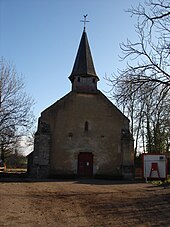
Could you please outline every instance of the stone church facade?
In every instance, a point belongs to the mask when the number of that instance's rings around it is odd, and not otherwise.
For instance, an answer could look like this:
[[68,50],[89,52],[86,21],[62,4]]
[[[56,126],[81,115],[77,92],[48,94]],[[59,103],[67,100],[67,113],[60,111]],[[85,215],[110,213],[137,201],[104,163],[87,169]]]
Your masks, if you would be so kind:
[[72,72],[69,78],[72,84],[72,90],[66,95],[42,112],[38,122],[38,128],[35,135],[34,148],[33,152],[28,155],[28,172],[30,176],[41,177],[94,177],[113,178],[118,177],[129,178],[133,178],[133,139],[129,131],[129,120],[102,92],[97,89],[97,83],[99,79],[95,71],[87,36],[85,29],[84,29],[75,61]]

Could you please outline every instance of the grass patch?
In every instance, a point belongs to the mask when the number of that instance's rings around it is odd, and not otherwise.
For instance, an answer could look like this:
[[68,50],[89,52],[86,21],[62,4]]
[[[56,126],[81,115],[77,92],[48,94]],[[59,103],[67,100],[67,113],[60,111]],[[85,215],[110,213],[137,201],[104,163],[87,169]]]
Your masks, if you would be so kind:
[[6,173],[26,173],[27,171],[27,169],[25,168],[7,168],[6,171]]
[[157,180],[149,181],[153,184],[159,186],[165,186],[169,187],[170,185],[170,175],[168,175],[167,179],[163,181],[161,180]]

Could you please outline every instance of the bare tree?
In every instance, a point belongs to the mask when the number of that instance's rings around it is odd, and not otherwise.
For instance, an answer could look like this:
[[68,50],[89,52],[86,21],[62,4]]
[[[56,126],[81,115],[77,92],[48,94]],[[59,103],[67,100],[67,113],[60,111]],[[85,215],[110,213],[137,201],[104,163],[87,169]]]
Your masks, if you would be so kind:
[[4,159],[6,154],[12,152],[16,144],[19,140],[21,136],[25,135],[32,126],[34,121],[34,116],[32,110],[31,110],[34,102],[32,98],[28,96],[24,90],[24,85],[22,77],[18,75],[16,71],[14,66],[9,63],[2,58],[0,61],[0,148],[1,158]]
[[[168,142],[170,138],[169,131],[170,126],[169,109],[169,103],[170,101],[169,96],[166,95],[163,99],[159,94],[159,89],[158,87],[153,90],[150,84],[145,84],[142,88],[138,88],[135,92],[130,88],[124,83],[118,81],[111,93],[111,97],[115,100],[117,104],[123,111],[126,116],[129,117],[131,125],[130,126],[131,132],[135,140],[134,149],[135,147],[135,156],[137,155],[141,142],[143,147],[143,151],[152,152],[162,152],[168,150]],[[128,93],[130,89],[130,94]]]
[[120,75],[118,79],[124,83],[126,80],[126,84],[130,84],[130,86],[134,86],[133,92],[147,84],[151,85],[153,90],[159,86],[160,95],[164,95],[169,93],[170,87],[170,26],[170,0],[148,0],[143,5],[139,4],[137,8],[132,8],[128,10],[132,17],[136,17],[137,22],[135,27],[138,35],[138,41],[132,42],[128,39],[126,43],[122,43],[120,46],[123,52],[121,59],[123,60],[127,59],[128,62],[125,70],[120,71]]
[[[132,8],[128,10],[132,17],[136,17],[136,23],[135,28],[139,39],[135,42],[131,42],[128,38],[127,42],[120,45],[122,52],[121,60],[127,60],[127,65],[125,69],[118,72],[118,74],[106,79],[110,84],[112,88],[111,95],[119,104],[123,106],[123,110],[126,111],[127,115],[131,117],[131,130],[136,140],[135,150],[137,150],[139,136],[143,141],[143,148],[148,151],[168,149],[169,148],[165,148],[165,144],[159,145],[164,141],[169,141],[168,133],[169,121],[169,116],[166,112],[170,110],[169,100],[170,90],[170,11],[170,0],[147,0],[143,5],[139,4],[136,8]],[[144,143],[146,147],[144,148]]]

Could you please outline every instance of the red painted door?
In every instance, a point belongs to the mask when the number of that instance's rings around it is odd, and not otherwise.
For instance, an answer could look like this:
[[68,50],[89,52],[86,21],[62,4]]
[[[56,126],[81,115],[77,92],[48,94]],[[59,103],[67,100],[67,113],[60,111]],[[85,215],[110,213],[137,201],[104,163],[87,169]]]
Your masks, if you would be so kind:
[[89,152],[81,152],[80,154],[79,152],[78,159],[78,175],[81,176],[88,177],[93,176],[93,154]]

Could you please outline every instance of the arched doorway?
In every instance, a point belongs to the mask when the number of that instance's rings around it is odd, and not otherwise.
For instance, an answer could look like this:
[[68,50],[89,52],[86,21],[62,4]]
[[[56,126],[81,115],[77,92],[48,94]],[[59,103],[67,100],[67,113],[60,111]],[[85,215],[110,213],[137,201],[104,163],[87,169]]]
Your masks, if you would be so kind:
[[80,152],[78,156],[78,175],[81,176],[85,177],[89,177],[93,176],[93,154],[90,152]]

